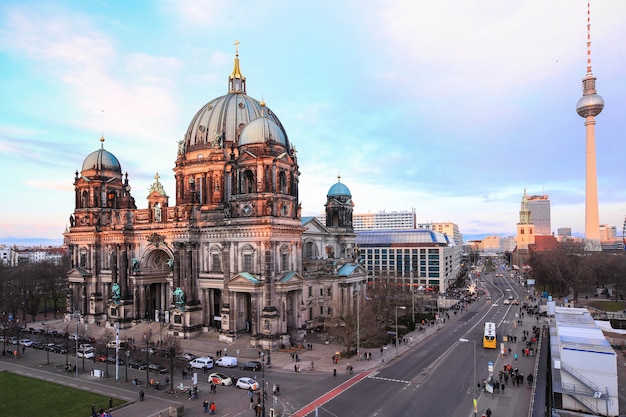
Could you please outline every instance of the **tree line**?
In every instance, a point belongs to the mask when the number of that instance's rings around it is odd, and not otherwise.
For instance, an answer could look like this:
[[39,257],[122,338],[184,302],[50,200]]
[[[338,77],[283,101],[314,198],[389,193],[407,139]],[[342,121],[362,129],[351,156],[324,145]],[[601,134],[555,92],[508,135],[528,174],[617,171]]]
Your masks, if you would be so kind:
[[13,267],[0,264],[0,320],[7,322],[11,316],[14,320],[20,319],[23,323],[29,320],[34,321],[37,315],[43,313],[47,318],[49,313],[55,318],[65,310],[67,295],[67,279],[66,275],[69,267],[69,260],[65,258],[58,266],[51,262],[31,263],[22,264]]

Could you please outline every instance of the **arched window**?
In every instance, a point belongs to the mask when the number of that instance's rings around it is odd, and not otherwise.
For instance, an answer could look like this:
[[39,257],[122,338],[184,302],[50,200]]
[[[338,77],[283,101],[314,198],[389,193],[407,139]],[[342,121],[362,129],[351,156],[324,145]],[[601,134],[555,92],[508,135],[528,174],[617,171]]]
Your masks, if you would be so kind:
[[253,193],[256,192],[255,180],[254,173],[250,170],[246,170],[243,176],[242,193],[247,194]]
[[254,256],[255,252],[254,248],[249,245],[245,245],[240,252],[240,259],[241,271],[244,272],[254,273]]
[[221,261],[221,249],[219,246],[215,245],[209,249],[209,271],[216,273],[222,272]]
[[317,245],[316,246],[315,242],[309,242],[311,241],[304,243],[304,259],[313,259],[319,256]]
[[287,185],[287,179],[286,175],[284,171],[280,171],[279,176],[279,192],[283,194],[288,194]]
[[107,194],[107,207],[110,208],[116,208],[116,193],[113,191],[109,191]]
[[81,208],[85,208],[89,207],[89,194],[87,190],[84,190],[81,195]]
[[285,245],[281,247],[280,252],[280,271],[282,272],[289,271],[290,266],[289,263],[289,246]]

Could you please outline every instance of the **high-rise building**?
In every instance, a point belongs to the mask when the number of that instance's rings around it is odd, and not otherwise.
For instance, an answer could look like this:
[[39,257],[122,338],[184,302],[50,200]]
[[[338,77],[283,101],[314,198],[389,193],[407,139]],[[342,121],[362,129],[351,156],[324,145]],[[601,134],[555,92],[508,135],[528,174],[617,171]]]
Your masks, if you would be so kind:
[[528,208],[531,213],[533,223],[535,227],[535,235],[544,235],[546,236],[551,235],[551,223],[550,200],[548,195],[533,195],[528,197]]
[[572,231],[570,227],[563,227],[557,229],[557,234],[558,236],[567,237],[571,237],[572,235]]
[[592,72],[591,53],[590,9],[588,2],[587,23],[587,67],[586,76],[582,79],[583,93],[583,97],[579,99],[576,106],[576,110],[579,116],[585,118],[586,136],[586,198],[585,221],[585,240],[586,238],[585,250],[592,251],[597,251],[601,250],[600,243],[598,198],[595,135],[595,117],[602,111],[604,104],[602,97],[597,94],[595,85],[596,79]]

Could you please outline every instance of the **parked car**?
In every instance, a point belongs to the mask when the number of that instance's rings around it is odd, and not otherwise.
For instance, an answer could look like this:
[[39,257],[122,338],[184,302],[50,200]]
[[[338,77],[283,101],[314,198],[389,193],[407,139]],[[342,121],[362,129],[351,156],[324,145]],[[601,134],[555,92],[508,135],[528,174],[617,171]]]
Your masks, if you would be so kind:
[[14,336],[8,339],[8,342],[14,345],[17,345],[18,343],[18,338]]
[[97,355],[96,357],[95,355],[95,360],[99,362],[106,362],[107,360],[107,356],[105,355]]
[[200,369],[206,368],[209,369],[213,367],[213,361],[211,358],[207,357],[199,357],[189,362],[189,366],[193,368]]
[[262,365],[261,362],[257,361],[250,361],[241,365],[240,368],[243,370],[247,370],[258,371],[262,369]]
[[180,355],[177,358],[182,360],[191,361],[195,359],[197,357],[193,354],[189,353],[184,353]]
[[148,366],[149,371],[156,372],[161,374],[169,372],[168,371],[168,369],[159,365],[155,363],[150,363]]
[[[106,360],[108,363],[115,364],[115,356],[113,355],[109,355]],[[120,365],[124,365],[124,361],[122,358],[118,358],[118,364]]]
[[[109,349],[115,349],[117,344],[117,343],[114,339],[113,341],[109,341],[106,346]],[[119,349],[127,349],[128,345],[126,341],[119,341]]]
[[33,342],[29,339],[23,339],[19,340],[19,345],[27,347],[29,347],[31,346]]
[[91,359],[95,357],[95,354],[93,349],[82,349],[84,350],[79,349],[77,353],[77,356],[81,358]]
[[223,357],[218,358],[216,362],[215,363],[216,366],[232,368],[233,367],[237,367],[238,362],[236,357],[227,356],[223,356]]
[[238,388],[249,390],[249,389],[256,390],[259,388],[259,384],[254,379],[246,377],[241,377],[237,379],[236,386]]
[[128,362],[128,366],[135,369],[141,370],[145,370],[147,366],[147,364],[143,362],[139,361],[135,361],[129,360]]
[[232,379],[226,375],[222,373],[217,372],[209,375],[208,380],[208,382],[211,382],[217,385],[228,386],[232,385]]

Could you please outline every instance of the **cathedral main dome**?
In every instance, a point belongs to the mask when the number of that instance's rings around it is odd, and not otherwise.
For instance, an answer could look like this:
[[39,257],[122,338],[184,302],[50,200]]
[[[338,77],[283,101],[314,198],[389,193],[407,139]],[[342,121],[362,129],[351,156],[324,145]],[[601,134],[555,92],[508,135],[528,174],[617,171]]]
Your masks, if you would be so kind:
[[[280,121],[274,113],[261,102],[251,97],[246,94],[246,81],[239,68],[239,59],[237,54],[233,71],[229,77],[229,90],[227,94],[212,100],[201,108],[192,119],[183,140],[184,152],[190,152],[205,149],[215,149],[235,147],[241,146],[240,137],[245,128],[254,121],[261,118],[266,119],[265,125],[269,127],[275,142],[289,147],[286,133]],[[257,132],[263,134],[262,123],[258,121],[256,128],[251,129],[246,135],[246,144],[262,142],[263,141],[251,136]]]

